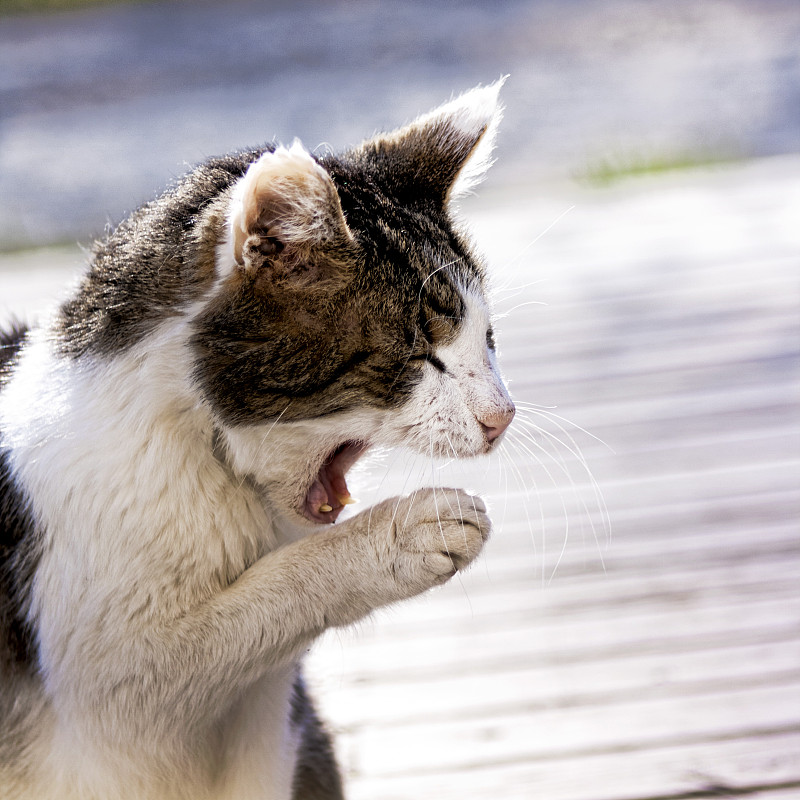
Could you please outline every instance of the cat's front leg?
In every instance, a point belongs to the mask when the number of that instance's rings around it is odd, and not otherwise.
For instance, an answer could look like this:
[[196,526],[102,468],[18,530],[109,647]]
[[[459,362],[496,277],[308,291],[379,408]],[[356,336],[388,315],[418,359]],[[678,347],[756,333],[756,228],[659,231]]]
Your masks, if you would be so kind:
[[[200,647],[218,647],[220,640],[236,630],[241,636],[240,665],[277,667],[292,660],[326,629],[345,626],[364,618],[375,609],[414,596],[443,583],[474,560],[489,536],[491,526],[483,500],[458,489],[422,489],[409,496],[385,500],[344,522],[318,530],[260,559],[224,592],[207,603],[183,628],[206,631]],[[224,656],[216,652],[207,659],[238,660],[235,651],[226,650]],[[219,634],[207,635],[214,628]]]
[[[324,630],[357,622],[377,608],[411,597],[446,581],[478,555],[491,529],[484,503],[478,498],[454,489],[424,489],[408,497],[387,500],[338,525],[322,526],[302,539],[263,556],[230,585],[206,600],[190,612],[141,632],[117,626],[106,635],[115,644],[88,662],[78,636],[71,637],[77,669],[65,660],[60,674],[70,683],[78,708],[96,707],[99,722],[118,725],[103,732],[149,742],[158,724],[169,730],[180,720],[180,729],[197,728],[225,713],[246,688],[264,676],[293,663]],[[87,676],[74,682],[73,676]]]

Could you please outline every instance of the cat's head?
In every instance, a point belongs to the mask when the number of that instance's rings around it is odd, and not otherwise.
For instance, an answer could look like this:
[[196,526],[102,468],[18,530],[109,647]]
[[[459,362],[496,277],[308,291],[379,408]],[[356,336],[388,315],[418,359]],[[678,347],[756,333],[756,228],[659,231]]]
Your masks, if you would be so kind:
[[313,522],[333,522],[348,496],[344,473],[367,447],[404,445],[434,456],[469,457],[491,451],[510,422],[515,410],[498,372],[483,264],[453,223],[452,202],[482,177],[488,166],[499,115],[499,83],[462,96],[395,132],[380,135],[339,156],[313,157],[298,144],[264,151],[231,190],[224,235],[216,246],[217,277],[214,291],[195,321],[196,379],[213,410],[235,469],[267,484],[282,507]]

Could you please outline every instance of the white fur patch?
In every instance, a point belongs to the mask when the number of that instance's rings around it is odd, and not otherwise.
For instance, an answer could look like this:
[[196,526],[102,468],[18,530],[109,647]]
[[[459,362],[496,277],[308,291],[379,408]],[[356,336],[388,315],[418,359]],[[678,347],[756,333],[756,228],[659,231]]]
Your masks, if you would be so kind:
[[481,422],[513,413],[514,407],[499,372],[493,352],[487,347],[486,338],[489,321],[489,312],[483,299],[475,293],[463,291],[466,313],[454,342],[437,348],[436,355],[445,366],[444,373],[431,364],[425,364],[423,381],[415,388],[412,399],[394,415],[385,421],[395,440],[390,444],[412,446],[420,453],[441,457],[469,457],[488,452],[489,448]]

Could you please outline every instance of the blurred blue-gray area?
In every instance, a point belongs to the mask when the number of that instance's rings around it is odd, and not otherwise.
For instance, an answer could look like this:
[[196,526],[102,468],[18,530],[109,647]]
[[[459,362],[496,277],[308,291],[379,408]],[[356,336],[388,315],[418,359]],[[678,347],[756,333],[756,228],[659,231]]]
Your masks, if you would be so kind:
[[644,2],[640,0],[532,0],[373,2],[307,0],[303,2],[184,2],[111,5],[47,15],[10,15],[0,18],[0,250],[88,239],[158,192],[168,181],[207,156],[274,139],[300,138],[310,148],[345,148],[378,129],[395,126],[474,85],[510,75],[504,93],[507,111],[490,187],[513,186],[532,193],[545,181],[580,175],[606,159],[638,163],[749,157],[800,151],[800,5],[794,0]]

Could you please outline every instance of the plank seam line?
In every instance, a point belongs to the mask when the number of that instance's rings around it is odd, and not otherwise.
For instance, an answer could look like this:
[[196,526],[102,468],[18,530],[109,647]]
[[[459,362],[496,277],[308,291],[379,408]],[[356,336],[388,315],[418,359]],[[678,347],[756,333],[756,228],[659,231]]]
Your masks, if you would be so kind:
[[[566,749],[549,753],[532,753],[504,757],[486,758],[450,767],[448,771],[468,772],[527,763],[535,763],[571,761],[575,759],[637,753],[696,745],[729,743],[749,739],[765,739],[800,734],[800,726],[792,724],[773,727],[766,727],[697,735],[689,737],[665,736],[635,743],[621,743],[591,748]],[[678,794],[639,797],[634,800],[678,800],[719,796],[711,794]],[[443,772],[441,766],[418,766],[413,770],[416,776],[433,775]],[[398,778],[408,773],[403,771],[387,770],[380,774],[380,778]],[[763,790],[762,785],[754,788],[742,787],[748,793]],[[800,786],[800,780],[789,782],[788,787]],[[357,735],[356,731],[339,731],[350,736]],[[784,788],[780,783],[766,788],[775,789]]]
[[[800,780],[762,784],[755,784],[743,786],[733,786],[722,783],[714,783],[703,789],[675,793],[643,796],[634,798],[634,800],[702,800],[706,798],[723,798],[744,797],[763,792],[778,791],[800,788]],[[612,797],[607,800],[616,800]]]

